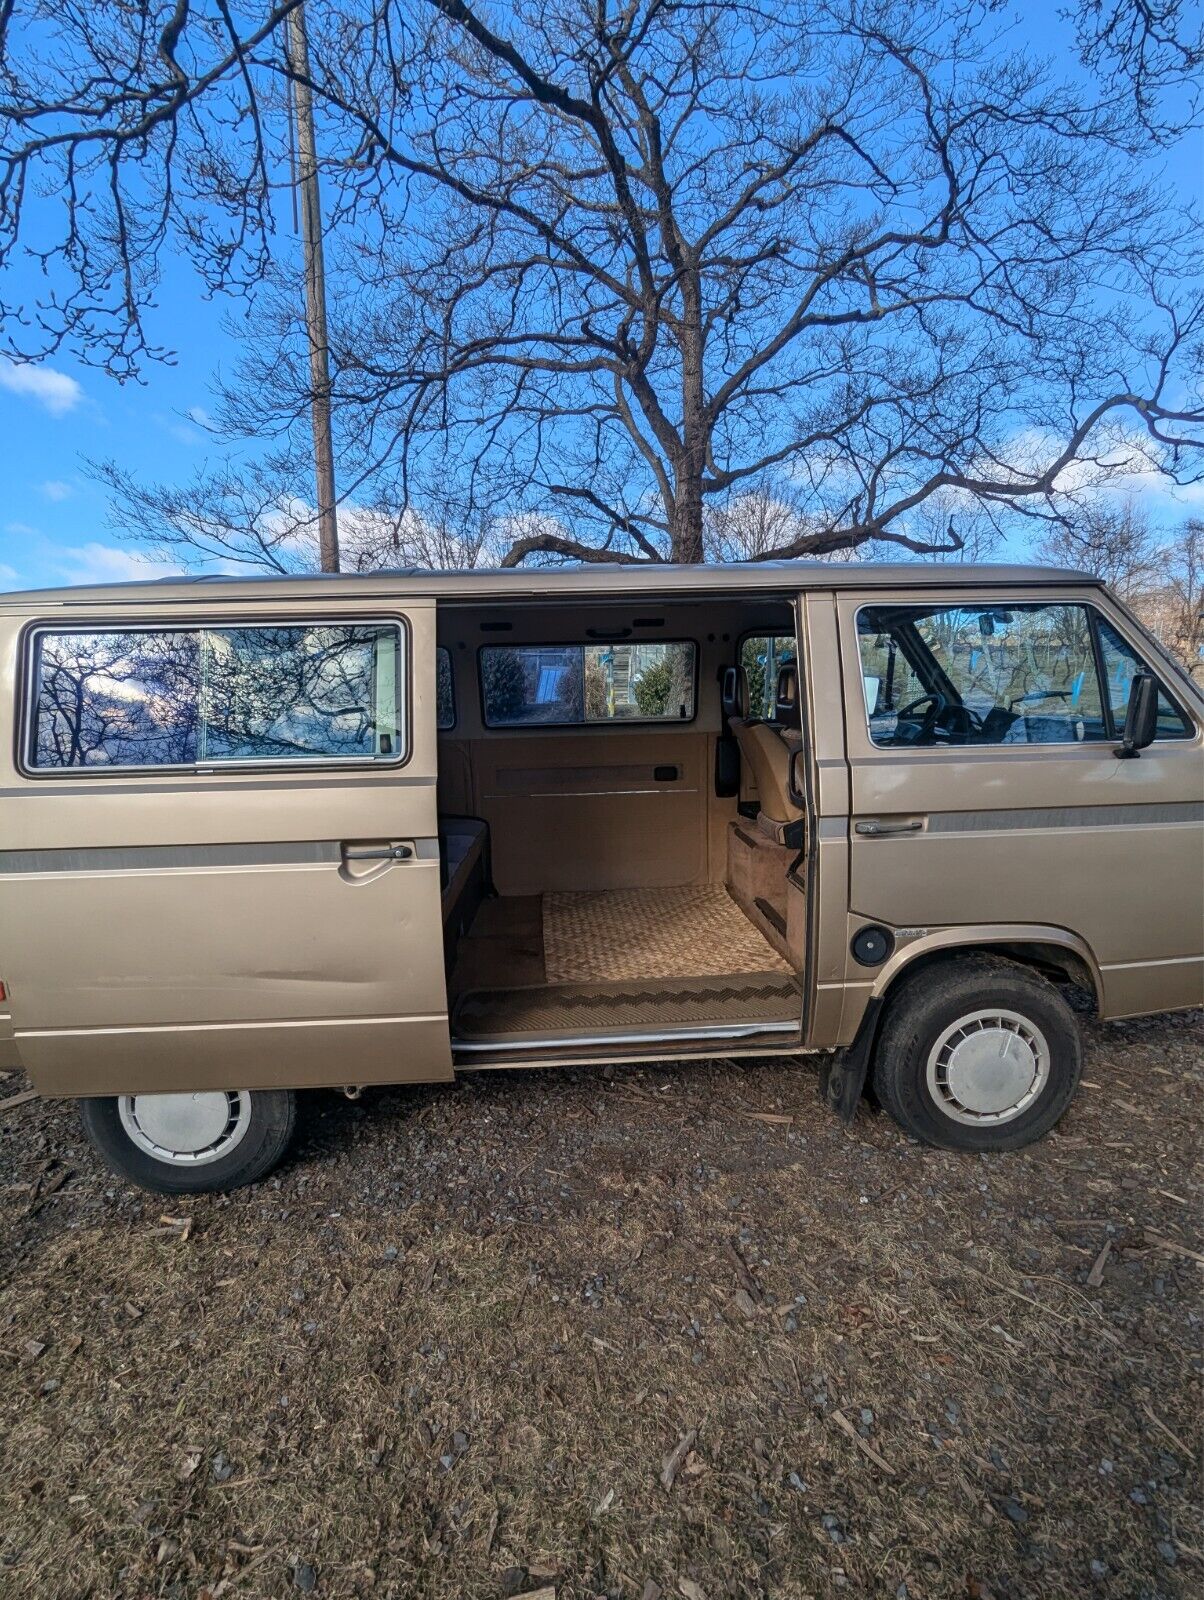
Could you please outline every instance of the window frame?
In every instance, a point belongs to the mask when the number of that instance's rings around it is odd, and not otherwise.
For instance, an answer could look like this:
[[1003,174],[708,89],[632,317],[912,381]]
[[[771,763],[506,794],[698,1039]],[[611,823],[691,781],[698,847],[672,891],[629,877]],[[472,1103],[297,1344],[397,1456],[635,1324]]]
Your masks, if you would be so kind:
[[[1181,735],[1156,737],[1154,744],[1171,747],[1189,745],[1199,738],[1199,724],[1167,684],[1165,673],[1154,666],[1149,648],[1133,639],[1119,617],[1104,610],[1096,600],[1077,595],[1052,598],[1029,596],[1021,598],[997,595],[969,598],[856,600],[852,616],[853,644],[861,701],[864,713],[863,727],[870,750],[886,754],[935,755],[947,758],[949,751],[983,753],[994,750],[1007,751],[1107,750],[1124,737],[1106,692],[1108,682],[1099,630],[1100,621],[1105,621],[1133,650],[1157,684],[1161,692],[1186,725]],[[1097,676],[1105,738],[1097,740],[1042,741],[1038,744],[1023,743],[900,745],[881,744],[873,738],[860,646],[860,619],[865,611],[879,611],[894,606],[909,608],[923,607],[930,611],[959,609],[1023,607],[1027,609],[1074,605],[1086,611],[1093,666]],[[918,676],[919,671],[901,641],[900,649]],[[943,667],[936,661],[937,672],[946,679]]]
[[[483,643],[476,647],[476,674],[482,729],[489,733],[512,734],[554,729],[590,732],[631,728],[685,728],[696,722],[699,712],[699,683],[701,648],[696,638],[685,636],[668,639],[562,640],[532,640]],[[609,644],[633,645],[650,644],[676,645],[689,644],[693,651],[692,712],[689,718],[662,718],[628,717],[597,721],[556,721],[497,723],[488,719],[482,657],[487,650],[570,649],[587,649],[592,646],[603,647]]]
[[[744,646],[749,639],[758,638],[777,638],[784,637],[786,633],[776,630],[768,630],[764,627],[754,627],[746,630],[737,637],[736,643],[735,664],[738,670],[742,666]],[[801,657],[801,646],[798,627],[788,630],[794,639],[795,645],[795,663],[797,667]]]
[[[455,730],[459,721],[453,652],[449,646],[437,643],[435,647],[436,665],[435,725],[436,735],[449,733]],[[451,700],[451,721],[445,725],[440,724],[438,712],[438,658],[441,651],[448,659],[448,678]]]
[[[15,767],[22,777],[35,781],[140,778],[162,774],[213,777],[226,773],[276,773],[284,777],[297,771],[375,770],[404,768],[413,758],[413,634],[408,617],[400,613],[373,614],[323,614],[314,616],[216,615],[148,618],[80,617],[69,622],[41,619],[26,624],[19,637],[18,716],[14,718]],[[50,767],[39,766],[32,760],[37,730],[38,646],[42,637],[113,633],[202,633],[206,631],[325,627],[375,627],[396,629],[398,638],[398,753],[393,756],[329,756],[216,758],[204,762]]]

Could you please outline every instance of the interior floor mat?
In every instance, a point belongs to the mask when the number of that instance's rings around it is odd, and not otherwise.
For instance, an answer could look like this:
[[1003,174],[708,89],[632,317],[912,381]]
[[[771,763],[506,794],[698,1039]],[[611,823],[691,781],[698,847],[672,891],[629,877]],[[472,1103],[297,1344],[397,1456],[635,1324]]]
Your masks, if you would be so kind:
[[593,983],[615,980],[689,978],[700,974],[789,973],[793,971],[721,885],[691,887],[616,890],[596,892],[550,892],[542,897],[544,959],[548,984]]

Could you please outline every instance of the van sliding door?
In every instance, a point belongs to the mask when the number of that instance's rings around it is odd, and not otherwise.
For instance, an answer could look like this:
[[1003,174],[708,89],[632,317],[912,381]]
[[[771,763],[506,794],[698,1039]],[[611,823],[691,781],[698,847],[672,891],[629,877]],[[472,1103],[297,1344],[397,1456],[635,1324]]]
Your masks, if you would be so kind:
[[436,799],[434,605],[331,601],[264,620],[262,612],[176,610],[164,621],[125,616],[39,623],[8,643],[7,660],[19,666],[24,717],[0,792],[0,979],[7,985],[20,1055],[44,1094],[86,1094],[435,1080],[451,1076],[442,949]]

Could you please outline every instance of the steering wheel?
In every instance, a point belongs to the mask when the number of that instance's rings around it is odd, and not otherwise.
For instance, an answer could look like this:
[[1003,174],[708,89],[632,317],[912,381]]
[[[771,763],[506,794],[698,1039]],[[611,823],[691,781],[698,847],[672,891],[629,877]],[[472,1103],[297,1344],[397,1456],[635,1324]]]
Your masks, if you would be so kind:
[[900,722],[926,704],[928,708],[921,719],[914,742],[936,741],[942,734],[947,741],[953,737],[954,725],[961,723],[963,738],[983,730],[983,722],[980,716],[965,704],[951,702],[937,690],[918,697],[898,711],[897,716]]
[[942,715],[945,719],[941,730],[948,736],[952,736],[954,729],[952,725],[960,722],[963,732],[963,738],[982,732],[984,725],[982,717],[968,706],[959,703],[947,705]]
[[945,696],[938,691],[932,691],[917,697],[897,711],[896,716],[900,723],[918,711],[921,706],[929,707],[920,721],[914,742],[918,743],[934,736],[939,719],[949,704]]

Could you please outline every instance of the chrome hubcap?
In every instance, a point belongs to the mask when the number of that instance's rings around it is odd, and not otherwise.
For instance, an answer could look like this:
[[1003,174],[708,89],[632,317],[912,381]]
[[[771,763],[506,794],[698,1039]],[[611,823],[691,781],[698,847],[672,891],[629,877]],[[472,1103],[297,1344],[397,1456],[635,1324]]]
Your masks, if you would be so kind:
[[961,1018],[941,1034],[929,1055],[926,1074],[928,1089],[939,1109],[954,1121],[975,1125],[1004,1123],[1021,1115],[1043,1091],[1050,1074],[1050,1052],[1044,1036],[1031,1020],[1015,1012],[992,1010],[978,1011]]
[[234,1150],[246,1135],[251,1116],[251,1098],[248,1092],[208,1092],[119,1096],[118,1111],[124,1131],[137,1147],[162,1163],[191,1166],[217,1161]]

